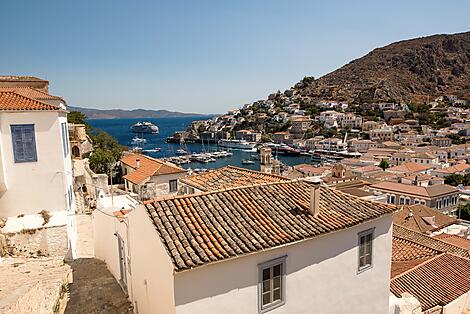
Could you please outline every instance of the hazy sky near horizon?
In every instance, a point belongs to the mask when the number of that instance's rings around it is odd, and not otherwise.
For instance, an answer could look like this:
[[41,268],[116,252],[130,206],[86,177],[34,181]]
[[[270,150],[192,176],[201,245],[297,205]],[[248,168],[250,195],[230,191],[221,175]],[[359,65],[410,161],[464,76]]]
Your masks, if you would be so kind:
[[5,1],[0,12],[0,26],[4,33],[0,48],[0,67],[2,74],[33,75],[50,80],[50,92],[64,96],[70,105],[94,108],[124,108],[166,109],[186,112],[219,113],[265,97],[273,91],[287,89],[306,75],[318,77],[332,71],[375,48],[395,41],[439,33],[456,33],[470,30],[469,16],[470,2],[429,0],[423,1],[335,1],[279,1],[275,0],[199,1],[147,1],[97,0],[65,1],[61,0],[31,1]]

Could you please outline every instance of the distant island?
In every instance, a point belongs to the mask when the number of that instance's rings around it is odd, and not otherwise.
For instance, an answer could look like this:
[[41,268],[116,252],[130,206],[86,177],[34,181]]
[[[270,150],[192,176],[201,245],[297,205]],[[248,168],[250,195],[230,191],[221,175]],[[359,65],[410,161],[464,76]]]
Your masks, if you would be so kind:
[[138,118],[170,118],[193,117],[201,117],[214,116],[209,114],[186,113],[176,112],[165,110],[159,110],[137,109],[130,110],[116,109],[97,109],[78,107],[68,106],[69,111],[78,111],[86,115],[90,119],[115,119]]

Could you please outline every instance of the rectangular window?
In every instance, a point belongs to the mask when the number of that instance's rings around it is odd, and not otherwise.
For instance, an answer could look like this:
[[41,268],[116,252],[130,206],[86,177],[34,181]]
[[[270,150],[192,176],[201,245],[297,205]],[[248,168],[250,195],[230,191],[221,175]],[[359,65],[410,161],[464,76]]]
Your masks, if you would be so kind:
[[373,241],[374,229],[369,229],[358,234],[359,257],[358,266],[358,272],[364,271],[372,267],[372,259]]
[[176,192],[178,188],[177,184],[177,180],[170,180],[169,182],[170,192]]
[[67,157],[69,153],[69,146],[68,135],[68,131],[66,122],[62,122],[64,123],[61,123],[61,130],[63,149],[64,153],[64,157]]
[[35,133],[34,124],[24,124],[22,125],[11,125],[11,130],[12,136],[14,157],[15,163],[32,162],[37,162],[37,155],[35,139]]
[[285,264],[286,257],[282,257],[259,265],[259,287],[258,291],[259,305],[259,313],[264,313],[285,304]]

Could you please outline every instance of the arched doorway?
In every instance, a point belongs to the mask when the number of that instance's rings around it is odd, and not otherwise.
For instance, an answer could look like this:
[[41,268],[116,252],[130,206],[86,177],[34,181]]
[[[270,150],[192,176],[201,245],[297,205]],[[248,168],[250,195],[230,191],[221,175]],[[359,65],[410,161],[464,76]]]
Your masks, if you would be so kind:
[[79,146],[73,146],[72,149],[72,154],[74,158],[79,158],[80,156],[80,151],[78,147]]

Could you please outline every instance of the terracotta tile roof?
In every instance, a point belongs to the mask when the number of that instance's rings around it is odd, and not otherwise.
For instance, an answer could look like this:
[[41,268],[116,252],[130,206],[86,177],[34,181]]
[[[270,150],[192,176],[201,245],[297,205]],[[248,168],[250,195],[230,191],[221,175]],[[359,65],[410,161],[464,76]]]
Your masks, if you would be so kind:
[[395,224],[393,226],[393,237],[403,239],[438,251],[443,252],[455,254],[466,258],[470,258],[469,251],[460,247],[443,241],[406,228]]
[[407,292],[414,296],[420,301],[423,312],[436,306],[443,306],[453,301],[470,290],[470,260],[451,254],[445,253],[432,258],[392,279],[390,287],[392,293],[399,297],[402,293]]
[[30,82],[34,81],[37,82],[47,82],[49,81],[45,80],[35,77],[31,76],[12,76],[6,75],[8,76],[0,76],[0,81],[3,82],[13,82],[17,81]]
[[59,107],[44,103],[40,101],[29,98],[21,95],[17,93],[8,91],[4,92],[0,91],[0,110],[13,111],[23,111],[27,110],[40,111],[56,111],[61,109]]
[[195,194],[167,197],[145,202],[148,212],[177,272],[183,270],[214,262],[280,246],[311,238],[334,231],[348,228],[393,212],[394,207],[383,204],[365,201],[339,192],[324,186],[320,187],[320,214],[315,217],[308,212],[310,200],[310,183],[302,180],[269,183]]
[[0,92],[13,92],[26,97],[37,100],[62,100],[62,98],[58,96],[54,96],[39,90],[29,87],[0,87]]
[[306,173],[321,174],[327,171],[331,171],[331,167],[321,166],[316,167],[310,164],[299,164],[294,166],[294,169],[304,173]]
[[374,194],[359,188],[351,187],[353,188],[345,188],[340,190],[344,193],[358,197],[364,197],[373,196]]
[[423,233],[429,233],[441,229],[457,222],[455,218],[449,216],[441,213],[438,211],[428,207],[424,205],[417,204],[415,205],[407,206],[403,206],[401,210],[394,213],[394,219],[393,217],[394,224],[396,224],[415,231]]
[[411,162],[405,162],[403,164],[386,169],[386,171],[391,172],[397,172],[410,173],[424,171],[428,170],[433,168],[434,167]]
[[224,188],[238,187],[253,184],[265,183],[283,181],[288,181],[288,179],[279,175],[269,174],[247,169],[230,166],[225,167],[194,175],[188,176],[179,181],[183,183],[194,187],[202,191],[209,191],[218,190]]
[[456,235],[442,233],[442,234],[437,235],[433,238],[436,238],[447,243],[463,248],[470,252],[470,240]]
[[[136,170],[129,173],[122,178],[129,181],[135,184],[139,184],[152,176],[161,175],[180,173],[186,172],[186,170],[169,163],[161,161],[157,159],[153,158],[140,154],[136,154],[132,153],[127,155],[123,157],[120,161]],[[137,160],[140,160],[140,166],[141,167],[137,168]]]
[[456,165],[440,169],[437,169],[433,171],[437,173],[449,174],[461,172],[465,172],[469,170],[470,169],[470,165],[468,164],[458,164]]
[[424,258],[427,257],[431,257],[439,254],[443,252],[409,240],[394,236],[392,243],[392,261],[406,261]]
[[415,242],[405,239],[393,236],[392,241],[392,255],[391,274],[391,278],[392,278],[420,264],[430,258],[437,255],[443,252]]
[[383,171],[383,169],[377,166],[373,165],[369,165],[367,166],[359,167],[354,169],[355,172],[359,172],[363,173],[375,171],[379,171],[379,172]]
[[418,186],[393,182],[384,181],[371,185],[371,188],[375,189],[384,190],[392,192],[397,192],[412,195],[417,195],[428,198],[447,194],[451,193],[458,192],[458,190],[450,185],[443,184],[427,186]]

